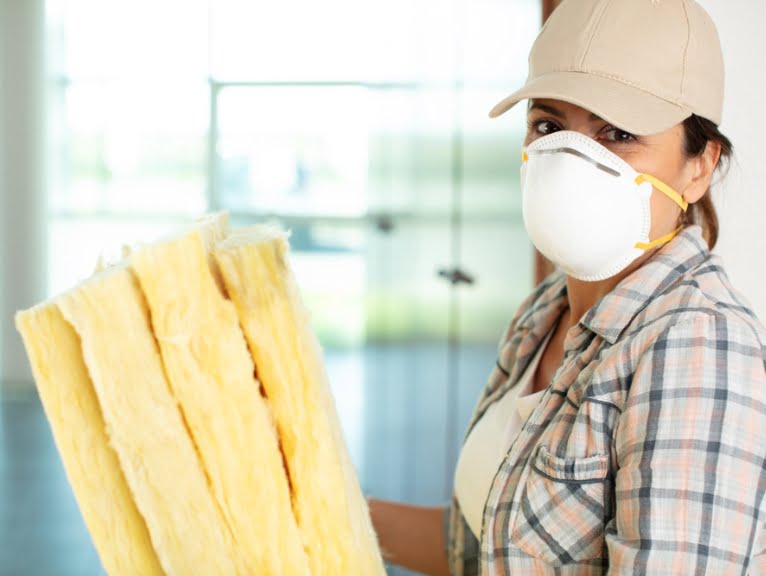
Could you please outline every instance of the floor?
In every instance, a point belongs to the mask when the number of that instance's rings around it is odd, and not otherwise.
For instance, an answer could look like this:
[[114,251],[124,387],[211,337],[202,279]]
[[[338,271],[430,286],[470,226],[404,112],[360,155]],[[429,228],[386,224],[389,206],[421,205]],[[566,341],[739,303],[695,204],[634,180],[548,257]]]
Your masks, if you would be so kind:
[[[451,490],[452,473],[463,432],[485,380],[494,363],[496,350],[494,345],[464,345],[450,349],[447,344],[371,345],[357,351],[326,351],[326,361],[343,427],[364,492],[370,496],[426,505],[437,505],[447,501]],[[81,518],[54,445],[44,413],[34,392],[6,387],[0,399],[0,576],[96,576],[104,573]],[[404,576],[413,573],[389,566],[389,575]]]

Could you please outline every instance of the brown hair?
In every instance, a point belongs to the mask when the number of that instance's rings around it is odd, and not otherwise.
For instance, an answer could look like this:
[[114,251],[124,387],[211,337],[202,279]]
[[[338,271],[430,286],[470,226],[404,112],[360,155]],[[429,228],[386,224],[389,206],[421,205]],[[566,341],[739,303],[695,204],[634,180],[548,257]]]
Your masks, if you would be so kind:
[[[693,158],[703,154],[709,141],[719,142],[721,148],[721,155],[716,170],[725,173],[728,169],[733,152],[733,146],[730,140],[720,132],[716,124],[709,120],[693,114],[683,122],[684,134],[684,152],[688,158]],[[716,246],[719,232],[719,221],[710,190],[695,204],[690,204],[686,216],[686,222],[690,224],[699,224],[703,230],[703,235],[711,250]]]

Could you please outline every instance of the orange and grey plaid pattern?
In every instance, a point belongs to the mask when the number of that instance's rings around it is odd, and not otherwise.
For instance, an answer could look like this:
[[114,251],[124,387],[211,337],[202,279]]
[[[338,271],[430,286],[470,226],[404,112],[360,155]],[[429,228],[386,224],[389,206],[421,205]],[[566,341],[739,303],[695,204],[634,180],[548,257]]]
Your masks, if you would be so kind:
[[[445,519],[450,567],[454,576],[486,575],[705,574],[762,574],[766,565],[766,331],[729,282],[718,257],[709,253],[698,226],[690,226],[599,301],[566,336],[564,360],[541,400],[515,440],[494,479],[485,507],[480,540],[473,536],[454,497]],[[518,310],[500,344],[499,357],[473,415],[468,432],[487,408],[517,383],[548,331],[552,329],[567,306],[566,278],[559,272],[546,279]]]

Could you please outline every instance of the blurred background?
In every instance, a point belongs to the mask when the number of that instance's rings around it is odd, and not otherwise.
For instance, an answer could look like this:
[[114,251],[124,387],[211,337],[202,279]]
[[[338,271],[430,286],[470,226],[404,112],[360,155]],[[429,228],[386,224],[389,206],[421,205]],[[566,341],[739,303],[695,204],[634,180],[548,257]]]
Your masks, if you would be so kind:
[[[522,225],[518,173],[525,123],[523,106],[494,122],[486,116],[491,106],[525,81],[527,55],[544,16],[556,3],[542,0],[323,0],[182,0],[0,0],[0,515],[0,575],[90,575],[103,573],[61,467],[12,319],[13,313],[69,288],[92,272],[99,257],[116,258],[123,244],[152,241],[208,211],[228,210],[235,226],[270,221],[291,230],[292,264],[321,342],[346,437],[365,494],[424,505],[444,504],[450,497],[454,466],[469,416],[495,360],[497,342],[512,313],[534,284],[534,254]],[[765,212],[761,98],[766,85],[759,65],[766,43],[753,24],[766,18],[765,6],[744,0],[716,3],[702,2],[719,24],[729,69],[728,100],[723,128],[736,144],[738,160],[718,198],[722,216],[721,248],[733,280],[766,318],[762,221]]]

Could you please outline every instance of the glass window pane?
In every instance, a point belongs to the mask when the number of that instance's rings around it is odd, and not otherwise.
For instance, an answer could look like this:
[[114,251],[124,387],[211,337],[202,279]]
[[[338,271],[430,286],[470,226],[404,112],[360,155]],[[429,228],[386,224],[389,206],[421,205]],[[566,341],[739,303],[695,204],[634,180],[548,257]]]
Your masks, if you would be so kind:
[[532,249],[519,215],[498,214],[467,218],[462,227],[461,244],[462,267],[474,278],[474,285],[461,285],[459,296],[460,312],[460,340],[464,342],[481,342],[496,345],[518,306],[528,294],[532,281]]
[[364,38],[367,60],[364,77],[371,82],[402,82],[421,83],[425,85],[441,85],[453,83],[456,78],[458,63],[460,34],[461,2],[445,2],[434,0],[391,0],[386,2],[367,1],[365,8],[367,29]]
[[307,2],[303,0],[281,0],[277,2],[242,0],[214,0],[212,4],[212,75],[219,80],[264,80],[273,81],[296,80],[353,80],[359,78],[365,66],[365,29],[363,25],[366,3],[353,0],[328,0],[321,2]]
[[472,0],[463,4],[460,20],[462,24],[460,49],[462,54],[461,65],[462,76],[467,86],[477,87],[503,87],[510,92],[520,87],[526,78],[527,72],[527,55],[538,33],[541,13],[541,0]]
[[367,240],[365,256],[369,263],[365,286],[366,332],[368,339],[374,341],[443,341],[448,333],[449,286],[438,274],[438,269],[450,266],[450,227],[448,219],[393,219],[391,228],[385,232],[371,227]]
[[217,147],[219,170],[217,179],[222,205],[237,210],[256,210],[262,213],[277,212],[284,214],[339,215],[349,216],[362,214],[368,205],[366,196],[368,164],[366,90],[355,87],[310,88],[260,87],[229,87],[222,89],[218,102],[219,137]]
[[212,3],[212,76],[218,80],[271,81],[290,81],[294,80],[388,82],[441,81],[453,79],[456,62],[455,41],[458,16],[452,4],[447,6],[435,0],[377,2],[352,0],[330,0],[323,2],[308,2],[301,0],[285,0],[278,2],[242,0],[217,0]]
[[453,148],[456,96],[450,89],[424,89],[420,90],[382,90],[371,93],[369,146],[370,150],[369,183],[370,205],[374,210],[410,213],[420,215],[445,217],[451,210],[453,167],[455,160]]
[[201,81],[208,76],[208,0],[132,0],[128,2],[120,0],[55,0],[56,7],[49,10],[49,14],[62,20],[63,33],[57,39],[60,49],[54,57],[54,67],[70,78],[93,79],[121,78],[162,79],[172,78]]
[[207,173],[208,88],[204,85],[95,83],[77,82],[64,91],[64,135],[54,152],[53,167],[59,171],[54,177],[51,196],[52,208],[58,212],[107,212],[197,214],[206,208]]

